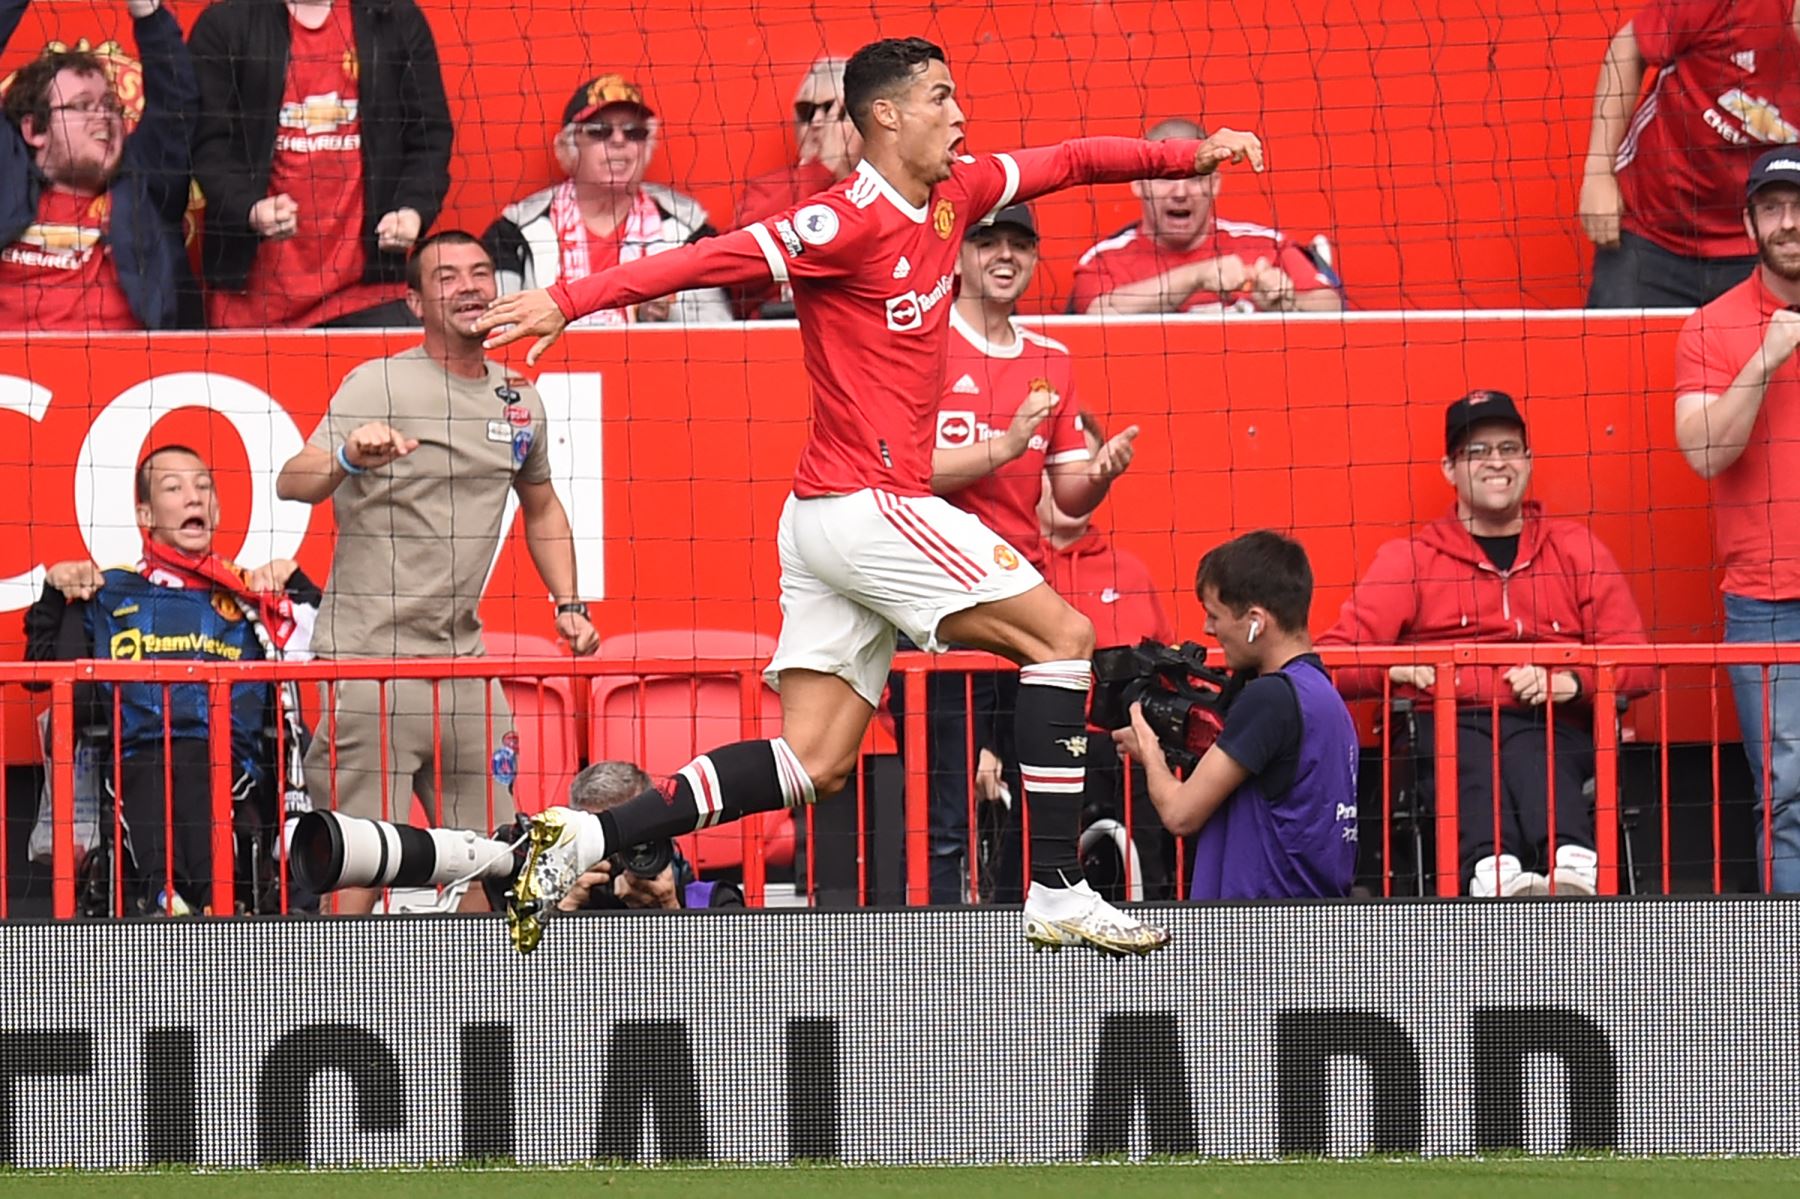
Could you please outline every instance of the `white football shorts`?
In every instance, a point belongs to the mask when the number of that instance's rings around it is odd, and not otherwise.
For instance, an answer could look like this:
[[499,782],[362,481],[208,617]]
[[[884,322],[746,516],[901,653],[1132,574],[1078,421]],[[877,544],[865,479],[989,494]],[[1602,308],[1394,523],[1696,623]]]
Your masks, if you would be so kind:
[[770,685],[778,688],[777,676],[785,669],[807,669],[843,677],[871,706],[879,704],[895,650],[897,628],[923,649],[938,653],[946,648],[937,638],[937,627],[946,617],[975,606],[1019,596],[1044,581],[1025,556],[973,516],[937,496],[904,497],[872,488],[848,494],[809,498],[788,497],[779,522],[782,626],[776,654],[764,673]]

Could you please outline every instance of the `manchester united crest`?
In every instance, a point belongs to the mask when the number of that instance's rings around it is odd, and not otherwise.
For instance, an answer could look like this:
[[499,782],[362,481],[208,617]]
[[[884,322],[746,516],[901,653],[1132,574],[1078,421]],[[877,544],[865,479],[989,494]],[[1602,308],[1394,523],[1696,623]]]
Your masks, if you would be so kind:
[[1020,561],[1015,552],[1008,546],[1001,544],[994,547],[993,555],[995,563],[1004,570],[1011,571],[1018,568]]
[[941,239],[949,240],[954,228],[955,220],[955,211],[952,202],[947,199],[939,199],[934,207],[931,218],[934,230]]

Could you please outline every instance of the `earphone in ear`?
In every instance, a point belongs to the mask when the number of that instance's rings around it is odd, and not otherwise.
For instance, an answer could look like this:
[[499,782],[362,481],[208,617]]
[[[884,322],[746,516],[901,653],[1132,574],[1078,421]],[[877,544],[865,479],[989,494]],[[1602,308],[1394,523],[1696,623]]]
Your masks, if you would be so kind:
[[1248,642],[1254,642],[1260,631],[1261,626],[1259,621],[1253,619],[1250,623],[1247,639]]

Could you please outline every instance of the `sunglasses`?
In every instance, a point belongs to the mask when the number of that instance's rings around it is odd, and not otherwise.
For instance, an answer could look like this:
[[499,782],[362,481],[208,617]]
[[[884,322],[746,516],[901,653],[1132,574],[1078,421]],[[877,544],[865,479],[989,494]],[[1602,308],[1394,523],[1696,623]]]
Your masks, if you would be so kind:
[[806,101],[796,101],[794,107],[796,121],[801,124],[810,124],[817,115],[823,115],[826,120],[840,119],[844,114],[842,101],[836,97],[822,102]]
[[642,143],[649,139],[651,131],[647,125],[632,123],[623,123],[616,125],[606,121],[595,121],[576,126],[576,134],[590,143],[602,143],[610,141],[615,131],[619,133],[629,142]]

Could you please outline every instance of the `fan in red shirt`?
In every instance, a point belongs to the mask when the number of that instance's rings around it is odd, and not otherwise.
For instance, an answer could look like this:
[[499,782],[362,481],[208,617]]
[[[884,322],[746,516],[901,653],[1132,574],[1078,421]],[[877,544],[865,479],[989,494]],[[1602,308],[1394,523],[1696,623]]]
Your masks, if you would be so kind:
[[[322,10],[314,7],[290,14],[290,45],[267,196],[252,209],[250,220],[263,234],[244,292],[213,290],[208,297],[208,323],[213,327],[310,327],[401,299],[405,289],[401,283],[364,283],[364,197],[358,63],[350,5],[338,2]],[[407,226],[401,239],[409,244],[418,234],[417,214],[405,209]]]
[[[862,143],[843,101],[843,76],[847,59],[827,56],[815,60],[799,87],[794,100],[794,131],[797,148],[796,161],[747,181],[733,227],[741,227],[778,215],[846,177],[861,157]],[[766,304],[786,306],[792,299],[791,289],[767,283],[742,287],[733,298],[741,316],[747,319],[763,315],[791,315],[787,310],[764,312]]]
[[[1678,443],[1691,467],[1711,484],[1717,551],[1722,560],[1726,642],[1800,642],[1800,357],[1800,155],[1784,147],[1767,151],[1753,166],[1746,187],[1745,225],[1758,244],[1760,265],[1751,277],[1690,315],[1677,340],[1675,430]],[[1800,703],[1796,703],[1792,667],[1778,666],[1765,670],[1754,664],[1728,667],[1745,748],[1761,806],[1754,822],[1764,888],[1777,893],[1800,893]]]
[[1038,234],[1029,205],[1017,204],[998,212],[990,223],[971,226],[965,234],[958,264],[960,290],[950,313],[951,335],[936,426],[932,489],[1000,535],[1041,570],[1045,562],[1037,508],[1046,470],[1059,506],[1071,513],[1088,514],[1104,497],[1111,481],[1129,465],[1138,428],[1133,425],[1094,454],[1083,434],[1069,353],[1065,345],[1015,323],[1014,312],[1038,264]]
[[778,529],[784,628],[767,675],[782,694],[783,736],[724,747],[696,759],[663,786],[598,817],[557,808],[541,815],[508,912],[519,948],[535,946],[544,916],[580,870],[613,850],[835,793],[845,785],[886,680],[898,629],[926,650],[954,642],[989,650],[1021,664],[1017,739],[1027,802],[1038,804],[1048,830],[1024,913],[1028,941],[1043,948],[1084,945],[1109,953],[1146,953],[1167,944],[1167,934],[1113,908],[1075,878],[1093,628],[1050,589],[1020,553],[973,517],[931,494],[933,444],[962,233],[1006,206],[1073,184],[1210,173],[1228,161],[1262,162],[1256,137],[1223,129],[1204,142],[1083,138],[1014,154],[964,155],[964,118],[942,50],[921,38],[883,40],[860,49],[845,69],[846,104],[865,143],[865,158],[847,179],[780,217],[565,285],[501,298],[481,322],[496,344],[534,336],[533,362],[575,315],[701,284],[732,285],[766,278],[792,282],[813,400],[813,425]]
[[[1579,207],[1583,228],[1596,247],[1589,307],[1689,307],[1704,304],[1746,277],[1756,263],[1755,246],[1743,229],[1741,188],[1755,158],[1772,145],[1800,143],[1800,13],[1792,0],[1650,0],[1613,36],[1600,70]],[[1658,70],[1650,90],[1639,99],[1647,66]]]
[[[1276,230],[1256,224],[1218,219],[1214,208],[1220,184],[1217,174],[1177,179],[1167,177],[1134,181],[1131,187],[1142,203],[1142,221],[1090,247],[1077,266],[1069,308],[1070,313],[1141,314],[1205,310],[1249,311],[1336,311],[1343,307],[1335,276]],[[1161,121],[1146,134],[1149,141],[1198,138],[1205,135],[1196,123],[1180,118]]]
[[[1047,475],[1060,503],[1076,513],[1090,513],[1131,460],[1135,425],[1109,444],[1090,447],[1078,409],[1070,355],[1062,344],[1015,323],[1014,311],[1037,266],[1039,238],[1030,206],[1015,203],[965,231],[957,267],[960,289],[950,313],[951,332],[936,426],[932,489],[994,532],[1042,572],[1046,549],[1039,527],[1038,503]],[[930,894],[933,903],[957,903],[967,872],[970,725],[984,765],[1014,753],[996,714],[1015,710],[1013,679],[981,671],[970,675],[938,673],[926,683],[929,732],[931,851]],[[1000,776],[992,771],[977,773],[977,785],[992,797]],[[1015,866],[1002,881],[1001,895],[1016,900]],[[1045,826],[1034,812],[1034,830]]]

